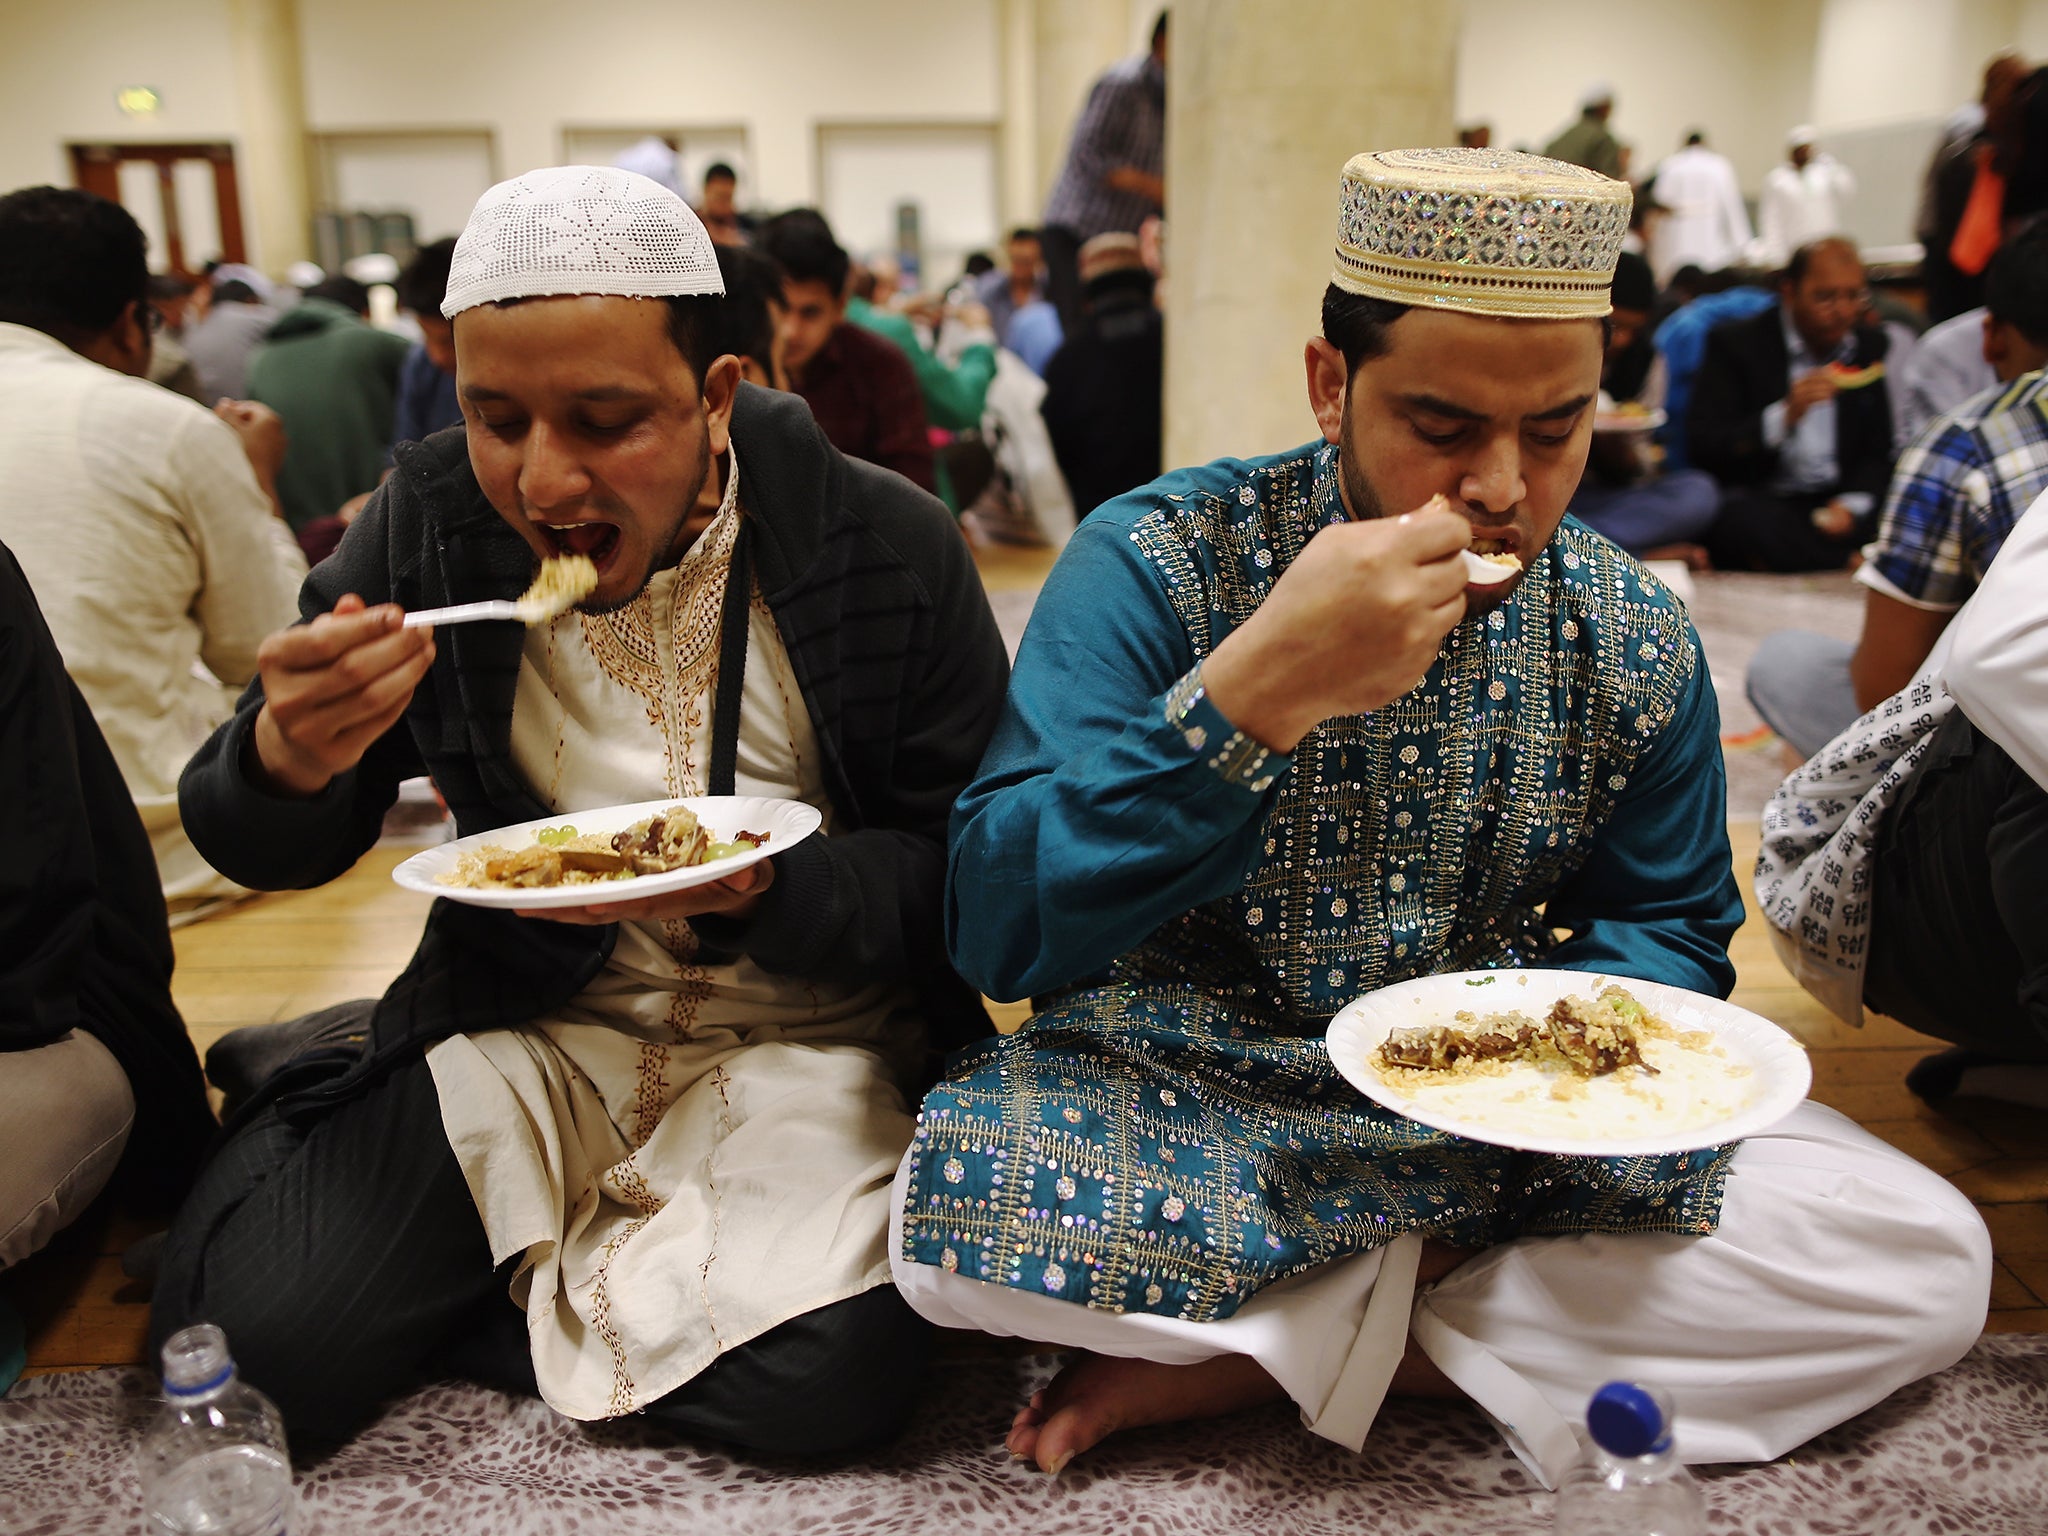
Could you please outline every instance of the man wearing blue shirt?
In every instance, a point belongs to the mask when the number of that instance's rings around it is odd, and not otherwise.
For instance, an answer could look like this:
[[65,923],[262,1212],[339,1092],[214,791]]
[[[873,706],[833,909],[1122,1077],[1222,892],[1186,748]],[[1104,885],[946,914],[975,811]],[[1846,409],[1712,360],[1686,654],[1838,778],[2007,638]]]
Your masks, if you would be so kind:
[[[1989,1284],[1989,1239],[1960,1193],[1832,1111],[1810,1104],[1743,1144],[1655,1158],[1545,1157],[1438,1133],[1363,1100],[1337,1075],[1321,1036],[1336,1010],[1364,991],[1448,971],[1553,967],[1661,982],[1725,997],[1741,909],[1731,869],[1714,691],[1685,611],[1651,575],[1563,513],[1585,462],[1628,188],[1572,166],[1506,151],[1422,150],[1359,155],[1345,169],[1334,277],[1304,363],[1319,438],[1288,453],[1176,472],[1103,506],[1078,529],[1040,596],[992,745],[953,814],[947,930],[956,966],[989,995],[1036,1000],[1022,1030],[954,1057],[899,1171],[891,1250],[898,1290],[928,1319],[1086,1351],[1015,1419],[1008,1448],[1052,1473],[1115,1430],[1292,1397],[1315,1433],[1359,1449],[1387,1392],[1463,1393],[1481,1404],[1537,1475],[1553,1482],[1578,1453],[1572,1423],[1601,1382],[1624,1371],[1669,1387],[1687,1460],[1769,1459],[1963,1354],[1982,1325]],[[1467,583],[1466,551],[1514,555],[1521,572],[1497,586]]]

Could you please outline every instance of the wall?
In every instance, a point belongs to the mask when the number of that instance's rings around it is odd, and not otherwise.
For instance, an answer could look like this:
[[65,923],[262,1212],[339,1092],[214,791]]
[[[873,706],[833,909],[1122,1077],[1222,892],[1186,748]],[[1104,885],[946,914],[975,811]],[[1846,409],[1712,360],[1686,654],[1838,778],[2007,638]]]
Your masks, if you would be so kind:
[[1577,116],[1580,93],[1598,78],[1615,90],[1614,132],[1633,149],[1631,174],[1641,177],[1697,126],[1735,165],[1745,187],[1753,192],[1782,154],[1783,131],[1806,116],[1822,0],[1640,0],[1620,10],[1604,0],[1549,0],[1537,7],[1520,0],[1466,0],[1455,99],[1459,123],[1491,122],[1495,146],[1540,149]]
[[[71,170],[63,145],[71,141],[235,141],[242,130],[226,0],[91,0],[90,4],[45,3],[41,0],[0,0],[0,191],[37,183],[71,184]],[[130,119],[115,104],[116,91],[132,84],[157,88],[164,106],[154,119]]]
[[554,0],[300,0],[308,127],[317,132],[450,126],[492,128],[500,173],[508,177],[561,159],[561,125],[745,124],[756,182],[749,199],[777,206],[812,201],[817,197],[815,123],[818,119],[970,119],[992,123],[999,113],[996,0],[885,0],[855,8],[793,0],[750,0],[740,5],[702,0],[609,0],[601,7],[568,13]]

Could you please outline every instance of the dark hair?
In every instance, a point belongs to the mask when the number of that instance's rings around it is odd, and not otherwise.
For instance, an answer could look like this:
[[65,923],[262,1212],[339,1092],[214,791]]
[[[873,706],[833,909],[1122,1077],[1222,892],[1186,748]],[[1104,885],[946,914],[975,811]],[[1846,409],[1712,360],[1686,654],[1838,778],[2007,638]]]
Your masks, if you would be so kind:
[[718,245],[716,255],[725,288],[724,298],[709,311],[704,348],[708,361],[727,354],[754,360],[772,380],[774,374],[773,349],[775,322],[769,305],[781,303],[782,271],[768,257],[746,246]]
[[963,272],[967,278],[977,278],[995,269],[995,262],[985,251],[975,251],[964,257]]
[[1151,32],[1150,46],[1153,50],[1157,49],[1167,34],[1168,24],[1168,12],[1163,8],[1158,15]]
[[702,179],[705,186],[717,178],[737,182],[737,174],[731,165],[722,161],[714,161],[706,167]]
[[0,196],[0,321],[28,326],[70,344],[83,343],[111,329],[130,305],[146,301],[148,280],[146,236],[131,215],[118,204],[80,190],[38,185]]
[[819,282],[834,296],[844,293],[851,262],[846,251],[838,244],[823,216],[813,209],[799,208],[774,217],[762,227],[757,240],[758,247],[777,263],[787,280],[794,282]]
[[667,329],[672,342],[691,370],[700,389],[711,362],[725,350],[715,344],[715,333],[724,301],[717,295],[667,295],[668,322]]
[[1412,307],[1392,301],[1356,295],[1331,282],[1326,288],[1322,303],[1322,328],[1325,339],[1345,357],[1348,377],[1363,363],[1383,355],[1390,346],[1387,331]]
[[1037,228],[1028,226],[1018,226],[1010,231],[1007,240],[1011,242],[1022,240],[1029,240],[1035,242],[1041,242],[1041,234]]
[[1986,309],[1995,320],[2012,326],[2034,345],[2048,345],[2048,216],[2035,216],[2006,239],[1992,257],[1984,273],[1983,295]]
[[[1323,337],[1345,357],[1348,378],[1354,375],[1361,364],[1384,355],[1390,348],[1389,329],[1413,307],[1396,302],[1354,294],[1332,283],[1327,286],[1322,303]],[[1612,316],[1601,317],[1603,345],[1612,333]]]
[[231,279],[216,285],[213,290],[213,300],[216,304],[227,303],[261,305],[262,299],[251,285],[240,279]]
[[400,306],[417,314],[440,318],[440,309],[445,298],[456,242],[453,237],[447,237],[420,248],[398,277],[396,295]]
[[1688,135],[1684,143],[1689,147],[1704,144],[1705,140],[1704,132],[1695,128]]
[[1655,307],[1656,287],[1652,270],[1646,259],[1636,253],[1625,251],[1618,254],[1610,301],[1616,307],[1632,311],[1649,312]]
[[1815,257],[1822,251],[1828,249],[1845,250],[1860,261],[1860,254],[1853,242],[1840,235],[1829,235],[1805,243],[1793,252],[1784,272],[1784,281],[1795,289],[1801,285]]
[[308,300],[322,300],[342,306],[358,316],[366,315],[370,307],[369,291],[362,282],[344,275],[328,276],[302,291],[302,298]]

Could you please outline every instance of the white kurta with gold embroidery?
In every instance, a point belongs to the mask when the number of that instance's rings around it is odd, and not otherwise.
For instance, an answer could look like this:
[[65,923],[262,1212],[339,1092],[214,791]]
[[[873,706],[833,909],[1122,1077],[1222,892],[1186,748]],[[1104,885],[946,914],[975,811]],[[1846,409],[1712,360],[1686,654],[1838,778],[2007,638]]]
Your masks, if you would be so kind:
[[[914,1126],[897,1082],[919,1039],[906,990],[813,984],[765,972],[751,962],[701,965],[689,925],[623,924],[610,963],[565,1011],[535,1023],[445,1040],[429,1053],[446,1131],[483,1217],[495,1263],[522,1256],[511,1294],[525,1309],[541,1396],[560,1413],[588,1421],[635,1411],[695,1377],[721,1353],[801,1314],[890,1281],[885,1239],[890,1182]],[[724,509],[682,560],[625,609],[604,616],[568,615],[529,633],[515,695],[512,754],[522,774],[555,813],[706,792],[722,596],[740,513],[730,486]],[[735,792],[804,799],[835,820],[822,786],[817,742],[774,621],[757,592],[751,610]]]

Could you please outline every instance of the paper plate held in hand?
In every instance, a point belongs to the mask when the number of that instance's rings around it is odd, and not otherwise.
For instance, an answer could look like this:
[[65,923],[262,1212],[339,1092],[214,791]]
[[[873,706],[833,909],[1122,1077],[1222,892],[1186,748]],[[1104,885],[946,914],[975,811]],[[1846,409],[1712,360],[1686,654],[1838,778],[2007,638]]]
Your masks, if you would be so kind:
[[[553,817],[476,834],[416,854],[393,870],[393,879],[408,890],[478,906],[518,910],[544,910],[639,900],[712,883],[785,851],[818,830],[822,819],[816,807],[793,800],[751,796],[676,798],[566,812]],[[612,836],[678,805],[695,815],[715,844],[740,841],[742,833],[764,838],[758,846],[667,872],[580,883],[511,888],[449,884],[467,856],[488,848],[509,854],[559,841],[566,826],[579,836],[608,841]]]
[[[1738,1140],[1777,1123],[1805,1098],[1812,1076],[1805,1049],[1778,1025],[1719,999],[1663,984],[1572,970],[1502,970],[1454,973],[1411,980],[1358,998],[1334,1017],[1326,1035],[1332,1063],[1363,1095],[1399,1115],[1469,1139],[1535,1152],[1614,1157],[1678,1153]],[[1460,1025],[1456,1015],[1519,1015],[1542,1022],[1561,998],[1594,999],[1608,985],[1623,987],[1668,1029],[1643,1044],[1653,1075],[1633,1068],[1587,1079],[1551,1063],[1518,1060],[1488,1063],[1482,1071],[1449,1074],[1377,1065],[1374,1052],[1395,1029]]]

